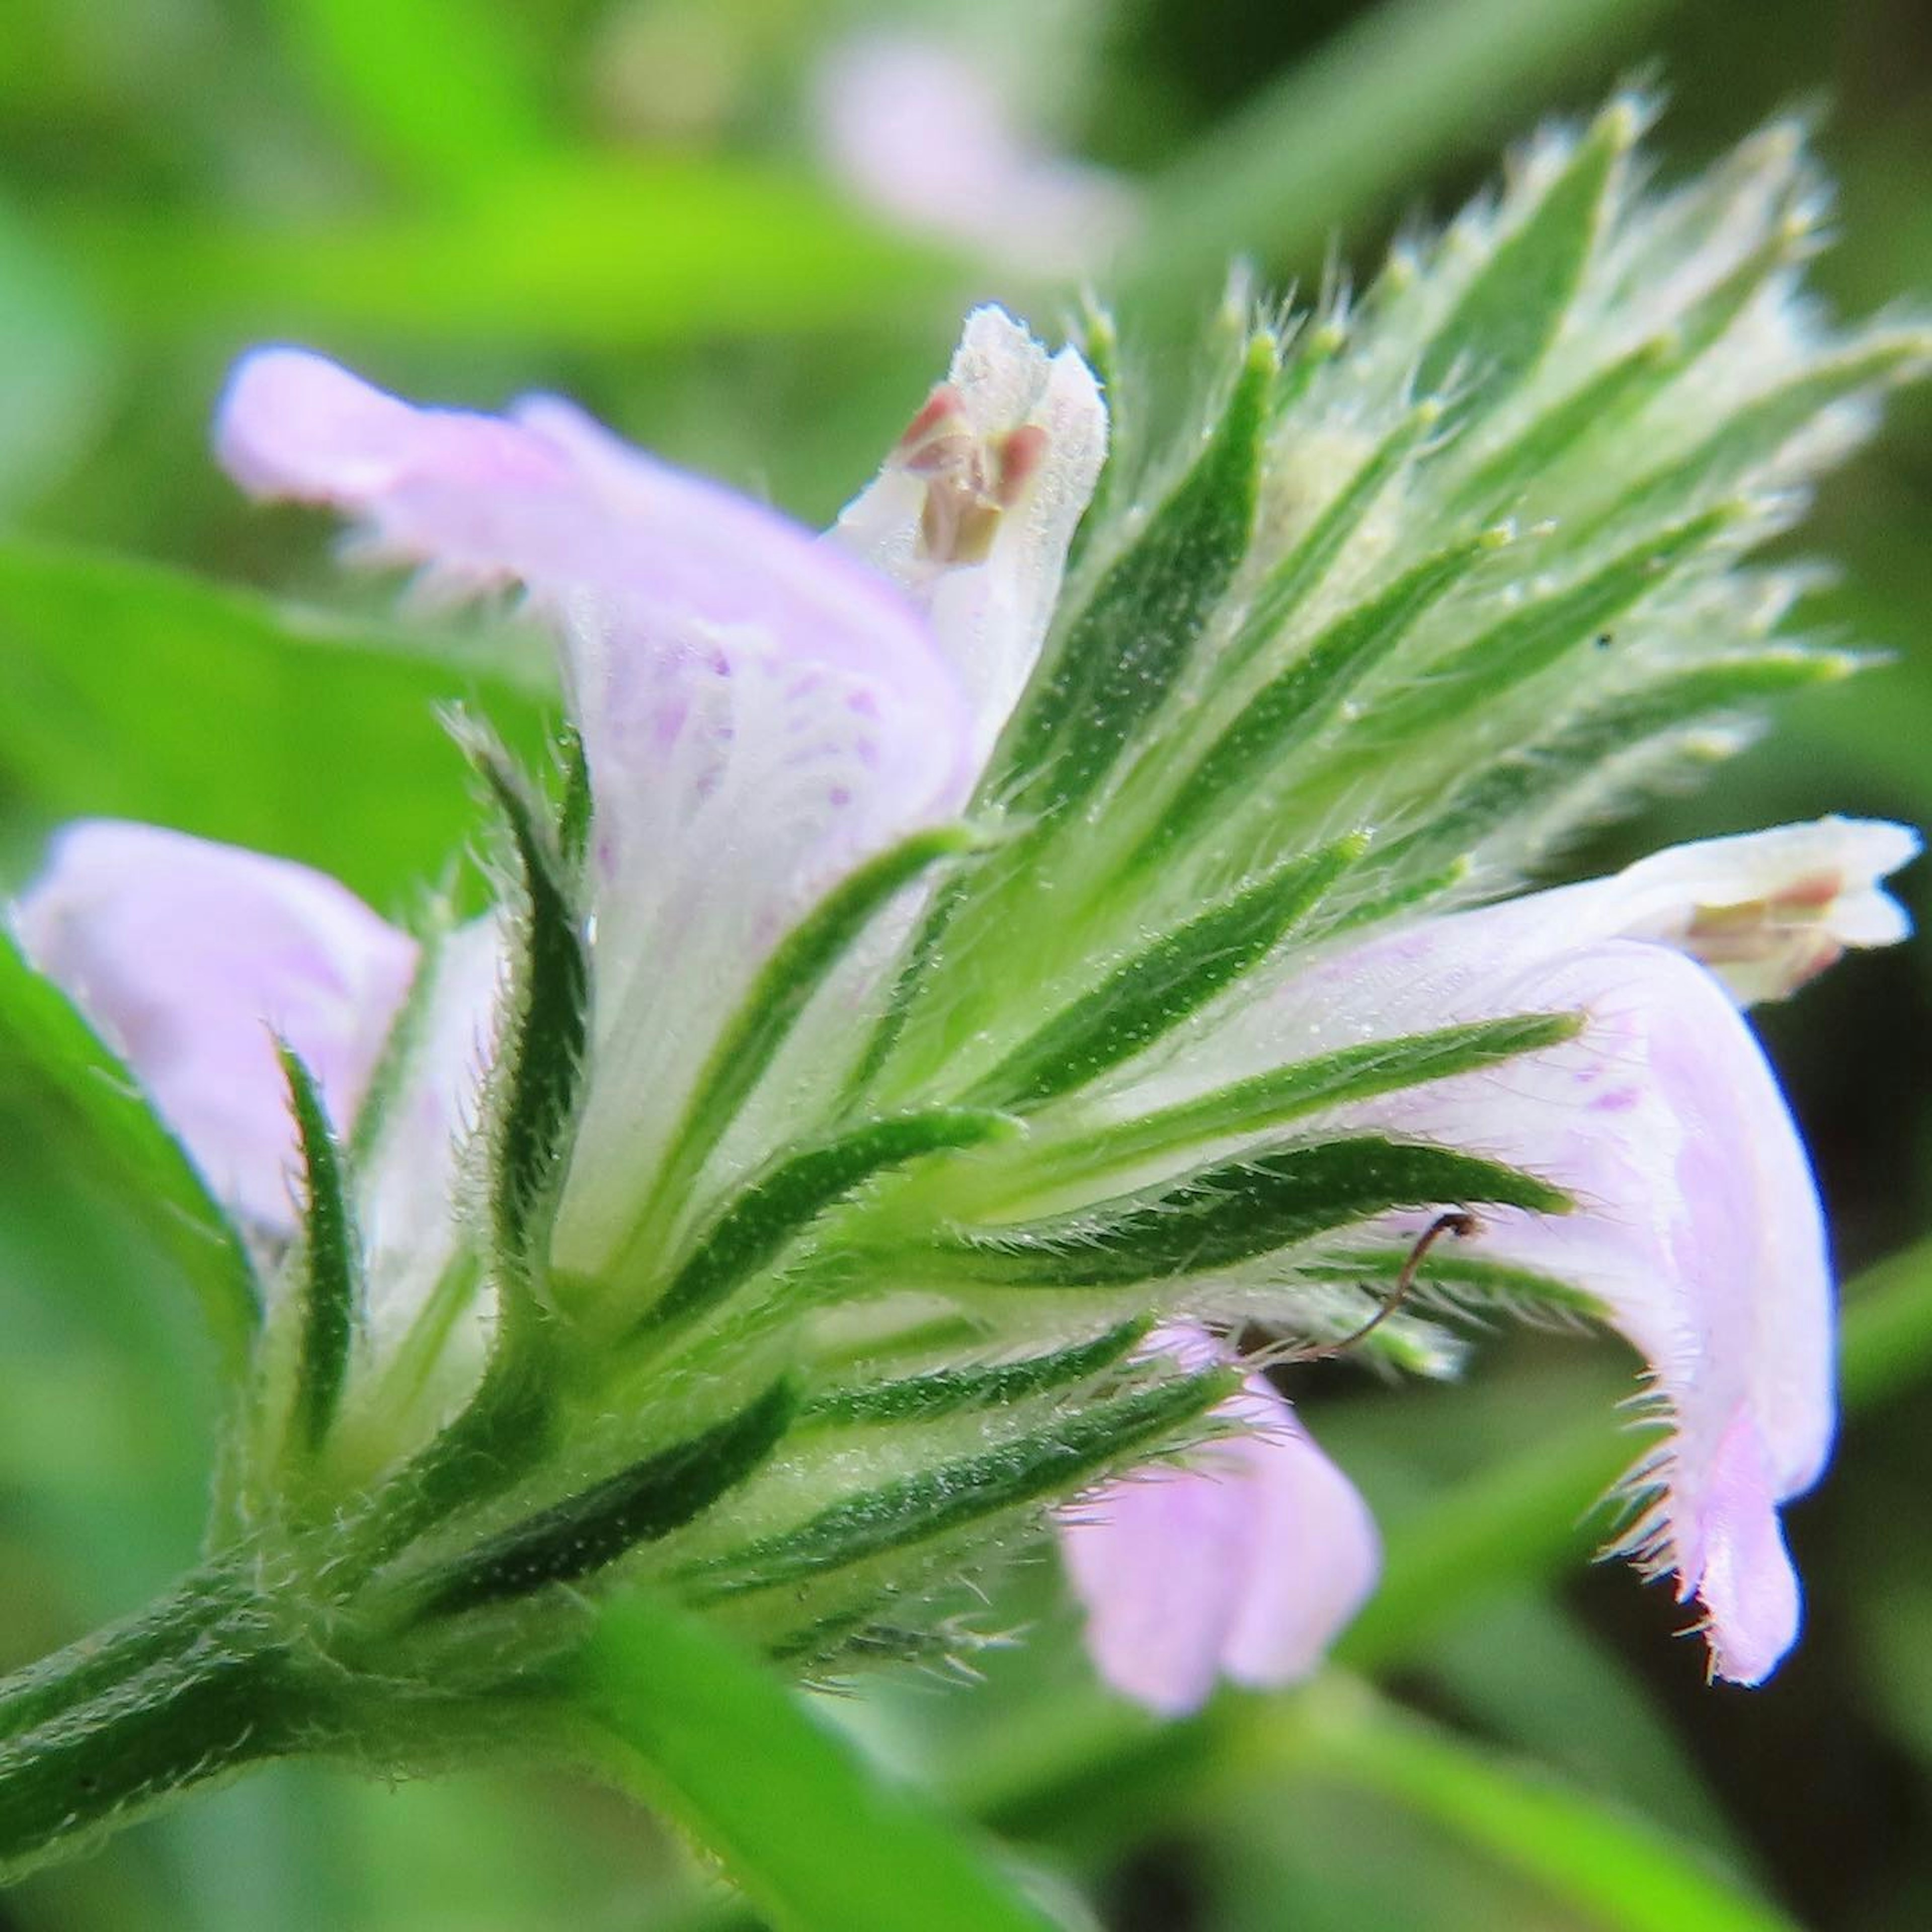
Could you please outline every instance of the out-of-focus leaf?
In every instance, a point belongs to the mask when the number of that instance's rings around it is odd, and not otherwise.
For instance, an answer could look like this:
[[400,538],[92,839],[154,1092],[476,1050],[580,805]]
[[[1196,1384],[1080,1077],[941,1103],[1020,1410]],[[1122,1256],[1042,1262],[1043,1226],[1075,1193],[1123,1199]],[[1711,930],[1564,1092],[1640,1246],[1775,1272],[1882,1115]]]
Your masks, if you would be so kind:
[[1607,1932],[1792,1932],[1791,1920],[1726,1883],[1678,1841],[1651,1826],[1569,1791],[1544,1776],[1476,1748],[1342,1681],[1316,1685],[1284,1714],[1286,1750],[1318,1777],[1341,1780],[1419,1812],[1447,1830],[1476,1844]]
[[1524,1592],[1489,1604],[1480,1616],[1443,1634],[1420,1659],[1431,1678],[1486,1730],[1580,1783],[1585,1788],[1708,1847],[1722,1848],[1738,1870],[1747,1870],[1745,1850],[1636,1671],[1555,1600]]
[[194,1288],[230,1376],[239,1376],[258,1318],[259,1300],[251,1268],[238,1237],[181,1146],[154,1112],[124,1067],[109,1052],[58,989],[28,966],[10,938],[0,931],[0,1085],[10,1106],[31,1105],[40,1131],[60,1136],[68,1160],[115,1188],[139,1212]]
[[1125,276],[1133,296],[1120,302],[1123,314],[1194,313],[1211,294],[1232,256],[1253,252],[1272,262],[1315,260],[1343,220],[1360,218],[1420,177],[1446,151],[1510,130],[1528,100],[1546,97],[1564,74],[1598,68],[1619,47],[1632,46],[1666,0],[1389,0],[1265,89],[1246,108],[1188,151],[1152,188],[1149,218]]
[[257,226],[154,220],[118,208],[71,217],[65,229],[76,264],[95,278],[104,304],[161,334],[214,330],[240,338],[382,332],[446,341],[527,340],[596,347],[879,323],[920,313],[956,287],[958,272],[946,256],[884,230],[806,182],[734,163],[572,159],[537,165],[494,180],[488,196],[436,214]]
[[521,12],[480,0],[412,0],[400,7],[382,0],[296,0],[278,10],[283,27],[322,99],[367,152],[406,178],[429,189],[467,190],[547,146],[549,130],[517,32]]
[[56,260],[0,205],[0,508],[23,500],[82,447],[98,422],[110,362],[106,332]]
[[540,743],[542,707],[528,690],[496,672],[410,654],[398,640],[151,566],[14,542],[0,545],[0,791],[43,822],[84,813],[142,819],[296,857],[328,870],[391,911],[446,866],[476,823],[464,761],[437,720],[438,705],[471,701],[523,750]]
[[864,1761],[850,1742],[820,1724],[777,1676],[698,1619],[656,1600],[638,1597],[610,1609],[583,1660],[580,1696],[596,1720],[584,1745],[611,1780],[663,1808],[721,1859],[740,1888],[779,1932],[1046,1932],[1052,1922],[1021,1900],[978,1855],[966,1836]]

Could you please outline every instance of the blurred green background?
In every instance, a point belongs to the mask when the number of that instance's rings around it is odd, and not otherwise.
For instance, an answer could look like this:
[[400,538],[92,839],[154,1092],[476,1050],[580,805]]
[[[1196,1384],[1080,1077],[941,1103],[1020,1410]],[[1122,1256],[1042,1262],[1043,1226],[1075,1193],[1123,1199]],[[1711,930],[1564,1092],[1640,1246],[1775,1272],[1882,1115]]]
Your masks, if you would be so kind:
[[[1814,110],[1842,214],[1816,287],[1852,313],[1932,291],[1932,19],[1920,0],[1019,0],[884,9],[781,0],[7,0],[0,23],[0,886],[20,884],[51,824],[81,810],[150,816],[327,865],[392,914],[463,844],[469,800],[429,705],[465,695],[513,726],[540,715],[532,668],[484,626],[407,628],[387,587],[338,578],[319,522],[247,510],[207,459],[205,425],[228,361],[264,338],[307,341],[412,394],[493,406],[524,388],[565,390],[640,441],[820,520],[862,482],[942,364],[964,305],[998,296],[1050,328],[1088,274],[1118,305],[1145,374],[1184,391],[1186,344],[1238,250],[1279,284],[1317,282],[1330,252],[1366,266],[1404,218],[1448,213],[1541,115],[1585,110],[1634,72],[1661,82],[1669,103],[1652,149],[1667,178],[1793,104]],[[1463,1388],[1390,1391],[1344,1368],[1297,1392],[1388,1528],[1390,1581],[1330,1678],[1299,1696],[1226,1700],[1198,1721],[1161,1732],[1098,1695],[1044,1564],[1006,1577],[978,1621],[1026,1634],[970,1689],[908,1676],[854,1687],[836,1714],[996,1831],[1022,1865],[1124,1932],[1808,1925],[1882,1932],[1932,1924],[1932,978],[1923,944],[1851,965],[1765,1024],[1816,1151],[1849,1286],[1848,1423],[1834,1472],[1790,1522],[1810,1602],[1803,1647],[1766,1690],[1710,1689],[1666,1594],[1586,1562],[1586,1506],[1628,1450],[1610,1418],[1630,1366],[1612,1344],[1498,1334]],[[0,1071],[0,1662],[18,1662],[130,1608],[193,1556],[210,1444],[211,1364],[151,1230],[8,1089]],[[392,1790],[302,1767],[206,1798],[0,1900],[0,1927],[417,1932],[720,1927],[735,1922],[716,1880],[636,1811],[594,1790],[502,1772]],[[1585,870],[1672,838],[1841,809],[1932,822],[1932,397],[1917,395],[1824,496],[1801,544],[1844,566],[1810,606],[1818,626],[1896,652],[1892,668],[1799,708],[1706,794],[1666,802],[1575,859]],[[911,224],[843,182],[825,122],[827,64],[882,28],[946,40],[1041,143],[1105,168],[1130,232],[1107,261]]]

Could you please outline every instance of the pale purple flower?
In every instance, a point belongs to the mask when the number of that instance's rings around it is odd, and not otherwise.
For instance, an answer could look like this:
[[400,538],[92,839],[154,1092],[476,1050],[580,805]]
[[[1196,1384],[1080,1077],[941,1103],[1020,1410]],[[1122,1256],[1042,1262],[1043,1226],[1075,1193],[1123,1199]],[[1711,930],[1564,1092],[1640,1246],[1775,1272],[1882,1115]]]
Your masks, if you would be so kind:
[[[1319,1449],[1266,1378],[1256,1374],[1216,1414],[1231,1432],[1180,1464],[1160,1465],[1111,1484],[1060,1514],[1058,1532],[1065,1570],[1085,1612],[1084,1639],[1102,1677],[1116,1690],[1156,1712],[1179,1715],[1203,1703],[1220,1677],[1254,1688],[1282,1685],[1309,1675],[1372,1590],[1379,1571],[1380,1544],[1366,1506],[1347,1478]],[[1153,1345],[1193,1367],[1211,1366],[1217,1351],[1198,1330],[1162,1330]]]
[[856,196],[906,227],[964,244],[1018,269],[1068,277],[1090,268],[1132,232],[1137,213],[1127,184],[1102,169],[1054,153],[1021,128],[1013,106],[989,64],[936,37],[898,32],[860,34],[832,47],[816,74],[815,104],[820,138],[832,170]]
[[284,1233],[292,1223],[290,1189],[296,1142],[274,1044],[279,1035],[310,1066],[338,1128],[352,1120],[416,966],[417,946],[335,881],[304,866],[150,826],[88,820],[68,826],[55,840],[44,872],[14,909],[14,923],[31,961],[63,987],[137,1074],[218,1196],[264,1232]]
[[[1816,970],[1824,948],[1888,942],[1907,930],[1904,913],[1876,884],[1918,850],[1916,836],[1898,826],[1830,820],[1671,849],[1610,878],[1438,919],[1332,955],[1241,1014],[1165,1075],[1124,1087],[1113,1102],[1126,1115],[1276,1061],[1451,1024],[1532,1011],[1580,1011],[1588,1021],[1576,1038],[1501,1066],[1335,1109],[1324,1124],[1458,1146],[1531,1170],[1567,1189],[1578,1205],[1568,1216],[1489,1210],[1466,1243],[1472,1255],[1518,1265],[1582,1288],[1644,1356],[1665,1437],[1628,1478],[1637,1514],[1618,1546],[1700,1605],[1714,1674],[1745,1684],[1761,1682],[1796,1640],[1802,1610],[1778,1509],[1816,1482],[1834,1433],[1832,1284],[1822,1214],[1803,1148],[1772,1070],[1716,974],[1742,996],[1784,994]],[[1123,1630],[1155,1628],[1177,1582],[1159,1560],[1163,1526],[1154,1510],[1124,1520],[1110,1536],[1107,1570],[1121,1598],[1094,1628],[1108,1676],[1164,1708],[1199,1701],[1201,1676],[1155,1646],[1138,1665],[1122,1658]],[[1315,1579],[1354,1558],[1352,1535],[1329,1551],[1310,1545],[1282,1553],[1283,1571]],[[1206,1538],[1232,1498],[1186,1490],[1171,1512]],[[1243,1469],[1258,1516],[1270,1454],[1304,1460],[1306,1450],[1262,1444]],[[1199,1618],[1219,1615],[1232,1585],[1188,1565]],[[1421,1222],[1398,1216],[1379,1232],[1406,1244]]]
[[[594,1271],[622,1241],[637,1174],[650,1172],[710,1046],[770,948],[838,877],[898,837],[956,814],[1043,637],[1072,530],[1090,494],[1105,445],[1105,410],[1078,358],[1053,358],[1002,314],[972,316],[949,387],[965,428],[919,489],[897,490],[898,458],[830,543],[772,512],[628,447],[560,400],[527,399],[501,418],[406,405],[316,356],[286,348],[257,351],[238,366],[220,412],[217,448],[231,473],[254,493],[332,504],[356,520],[362,555],[423,566],[433,581],[462,588],[518,584],[560,635],[571,707],[594,778],[592,908],[598,942],[591,1090],[559,1238],[566,1265]],[[937,551],[917,534],[927,496],[991,478],[993,496],[974,544]],[[1006,476],[1016,431],[1024,460]]]

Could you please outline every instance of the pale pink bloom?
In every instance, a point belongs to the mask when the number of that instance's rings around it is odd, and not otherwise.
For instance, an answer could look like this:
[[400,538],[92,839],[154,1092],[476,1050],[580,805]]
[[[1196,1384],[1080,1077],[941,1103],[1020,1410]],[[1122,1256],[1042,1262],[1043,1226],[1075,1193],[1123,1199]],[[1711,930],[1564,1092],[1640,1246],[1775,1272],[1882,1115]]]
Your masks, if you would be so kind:
[[[1102,1677],[1114,1689],[1161,1714],[1181,1714],[1202,1704],[1220,1677],[1252,1688],[1281,1686],[1309,1675],[1372,1590],[1380,1568],[1379,1541],[1366,1507],[1351,1482],[1319,1449],[1265,1378],[1256,1374],[1216,1414],[1232,1432],[1180,1463],[1157,1466],[1108,1485],[1060,1514],[1058,1532],[1065,1570],[1085,1612],[1085,1640]],[[1197,1368],[1215,1360],[1214,1346],[1198,1330],[1169,1329],[1154,1344]]]
[[[1485,1210],[1468,1252],[1534,1270],[1582,1289],[1645,1356],[1666,1436],[1631,1474],[1636,1514],[1622,1546],[1652,1573],[1674,1572],[1679,1600],[1699,1603],[1715,1674],[1748,1684],[1762,1680],[1796,1639],[1802,1610],[1778,1509],[1816,1482],[1834,1434],[1832,1283],[1822,1216],[1803,1148],[1771,1068],[1714,974],[1746,964],[1743,988],[1784,992],[1814,969],[1819,934],[1838,944],[1882,943],[1905,932],[1904,915],[1876,883],[1917,850],[1915,836],[1899,826],[1829,820],[1662,852],[1614,877],[1434,920],[1333,954],[1233,1018],[1168,1070],[1122,1087],[1112,1105],[1129,1114],[1279,1061],[1454,1024],[1532,1012],[1582,1012],[1587,1022],[1576,1039],[1498,1066],[1331,1110],[1322,1130],[1372,1129],[1486,1154],[1558,1183],[1577,1203],[1568,1216]],[[1704,952],[1714,931],[1758,937],[1702,966],[1672,948]],[[1426,1215],[1392,1216],[1372,1234],[1406,1243],[1427,1223]],[[1304,1574],[1321,1574],[1321,1552],[1300,1551]]]
[[833,170],[856,196],[908,228],[961,243],[1013,268],[1068,278],[1089,269],[1131,233],[1136,222],[1133,198],[1124,182],[1103,170],[1054,153],[1023,132],[994,74],[959,48],[919,34],[877,32],[856,36],[833,47],[817,74],[816,105],[820,140]]
[[68,992],[104,1037],[133,1067],[217,1194],[249,1222],[272,1233],[288,1229],[297,1144],[274,1040],[284,1038],[311,1068],[338,1130],[352,1120],[416,969],[417,947],[337,882],[304,866],[150,826],[88,820],[66,826],[53,842],[45,868],[14,909],[13,920],[29,959]]
[[[1897,824],[1828,817],[1816,821],[1675,846],[1639,861],[1616,875],[1514,902],[1514,915],[1528,927],[1567,927],[1574,944],[1612,936],[1658,940],[1689,954],[1712,969],[1741,1005],[1787,997],[1852,950],[1892,945],[1907,937],[1910,926],[1901,908],[1877,883],[1908,862],[1920,848],[1917,834]],[[1508,908],[1497,907],[1488,916],[1499,934]]]
[[[501,418],[408,405],[304,351],[263,350],[238,365],[219,415],[218,449],[232,474],[255,493],[333,504],[356,520],[364,555],[422,566],[434,581],[468,588],[517,584],[560,635],[568,693],[593,779],[593,913],[598,944],[590,1093],[558,1239],[562,1264],[592,1273],[623,1240],[639,1174],[651,1172],[708,1049],[772,946],[838,878],[900,836],[955,814],[970,794],[994,730],[1039,652],[1072,529],[1090,495],[1106,440],[1104,408],[1077,357],[1053,358],[1003,315],[973,316],[950,385],[969,434],[904,489],[898,465],[837,542],[625,445],[562,401],[530,399]],[[1025,454],[963,548],[921,548],[928,500],[962,501],[986,442],[995,466],[1014,431]]]

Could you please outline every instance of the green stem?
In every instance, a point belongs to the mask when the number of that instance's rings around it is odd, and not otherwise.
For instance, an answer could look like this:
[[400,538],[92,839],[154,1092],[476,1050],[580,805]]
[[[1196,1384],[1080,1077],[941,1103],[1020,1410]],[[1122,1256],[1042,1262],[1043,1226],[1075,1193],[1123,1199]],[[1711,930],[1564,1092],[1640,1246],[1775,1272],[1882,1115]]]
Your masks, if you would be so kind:
[[8,1881],[181,1790],[222,1778],[290,1748],[303,1713],[293,1658],[262,1604],[231,1571],[213,1569],[193,1575],[148,1610],[0,1681],[0,1881]]

